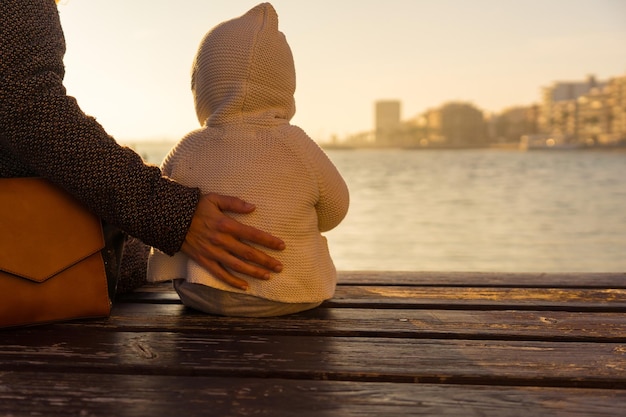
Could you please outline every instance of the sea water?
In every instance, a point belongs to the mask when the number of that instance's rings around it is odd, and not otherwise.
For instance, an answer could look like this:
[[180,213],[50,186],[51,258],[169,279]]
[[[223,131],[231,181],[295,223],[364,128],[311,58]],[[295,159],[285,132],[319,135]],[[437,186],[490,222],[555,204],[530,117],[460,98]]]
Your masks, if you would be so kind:
[[[466,150],[432,150],[353,149],[326,151],[344,177],[350,190],[350,210],[345,220],[335,229],[326,234],[334,261],[338,270],[488,271],[515,272],[626,272],[626,151],[537,151],[527,152],[484,149]],[[159,164],[171,144],[138,143],[135,147],[150,162]]]

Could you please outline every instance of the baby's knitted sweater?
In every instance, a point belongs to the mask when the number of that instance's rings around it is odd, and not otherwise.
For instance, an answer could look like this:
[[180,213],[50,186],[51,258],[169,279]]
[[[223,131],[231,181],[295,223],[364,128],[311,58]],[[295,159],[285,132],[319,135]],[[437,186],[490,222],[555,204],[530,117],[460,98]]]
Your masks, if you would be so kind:
[[346,184],[326,154],[299,128],[288,123],[294,112],[295,71],[290,49],[282,33],[278,31],[278,20],[273,8],[265,2],[244,15],[219,25],[207,34],[201,45],[193,67],[192,84],[198,118],[204,126],[183,138],[169,154],[162,167],[164,174],[185,185],[199,188],[203,191],[236,196],[255,204],[256,210],[250,214],[232,216],[238,220],[279,237],[287,243],[284,251],[265,251],[283,263],[283,272],[273,275],[269,282],[245,278],[250,287],[245,291],[228,286],[180,252],[172,258],[154,249],[148,262],[148,279],[152,282],[179,278],[227,291],[240,292],[276,301],[305,303],[322,301],[333,296],[336,282],[336,272],[324,237],[321,233],[336,227],[347,213],[349,196]]

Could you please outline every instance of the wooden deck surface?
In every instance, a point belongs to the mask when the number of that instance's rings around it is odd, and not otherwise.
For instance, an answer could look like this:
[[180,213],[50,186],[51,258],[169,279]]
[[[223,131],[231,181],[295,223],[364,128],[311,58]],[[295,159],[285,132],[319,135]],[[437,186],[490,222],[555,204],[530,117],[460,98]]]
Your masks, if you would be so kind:
[[0,416],[486,416],[623,416],[626,409],[626,274],[536,274],[385,272],[342,272],[335,297],[317,309],[292,316],[261,319],[230,318],[209,316],[184,308],[169,285],[146,287],[116,302],[111,318],[0,331]]

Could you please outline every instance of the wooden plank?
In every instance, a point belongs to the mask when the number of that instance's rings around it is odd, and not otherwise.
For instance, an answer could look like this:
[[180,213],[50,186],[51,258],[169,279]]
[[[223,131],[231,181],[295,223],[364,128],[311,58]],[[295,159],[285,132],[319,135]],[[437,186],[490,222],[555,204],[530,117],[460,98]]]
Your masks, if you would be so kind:
[[493,287],[536,288],[626,288],[626,272],[618,273],[604,273],[600,272],[590,273],[514,273],[492,272],[467,272],[389,271],[338,271],[339,283],[345,285],[377,285],[400,286],[404,285],[417,286]]
[[[626,289],[566,288],[514,288],[492,287],[433,287],[357,285],[342,285],[337,287],[335,296],[325,303],[325,307],[374,308],[379,309],[394,308],[435,309],[464,309],[483,310],[506,309],[572,311],[626,312]],[[131,302],[180,303],[179,298],[169,284],[153,287],[148,287],[137,292],[120,298],[118,302]]]
[[[415,286],[438,287],[473,287],[477,288],[486,287],[515,288],[589,288],[626,289],[626,273],[507,273],[485,272],[435,272],[413,271],[338,271],[338,286],[352,285],[365,286],[371,285],[380,286]],[[171,288],[171,282],[153,285],[147,285],[139,289],[138,292],[157,292]]]
[[579,311],[607,311],[626,312],[626,289],[571,289],[541,288],[507,288],[429,287],[347,286],[338,288],[334,297],[328,302],[328,306],[344,307],[399,308],[434,308],[513,309]]
[[[620,415],[626,404],[626,336],[624,274],[587,274],[579,280],[571,274],[499,274],[368,273],[342,273],[336,297],[317,309],[292,316],[264,319],[218,318],[184,309],[169,284],[144,288],[116,303],[110,320],[95,320],[0,332],[0,415],[205,415],[208,410],[217,415],[453,415]],[[394,284],[380,285],[391,277]],[[514,283],[526,277],[525,284]]]
[[19,371],[95,372],[129,374],[250,377],[388,382],[446,383],[480,385],[511,385],[610,388],[626,389],[626,346],[618,343],[563,343],[516,341],[495,341],[299,336],[213,335],[202,333],[106,332],[83,328],[68,328],[62,333],[51,327],[4,332],[0,344],[0,371]]
[[8,416],[43,415],[48,417],[89,416],[240,416],[256,415],[277,417],[342,416],[378,417],[431,416],[494,416],[498,417],[529,416],[619,416],[626,407],[626,391],[616,390],[470,386],[327,381],[298,381],[279,379],[120,375],[26,372],[0,372],[0,414]]
[[566,341],[586,341],[626,343],[626,321],[622,313],[581,313],[559,312],[506,311],[423,310],[393,309],[380,310],[320,308],[288,316],[268,318],[245,318],[212,316],[188,309],[179,304],[143,304],[121,303],[114,306],[111,317],[105,320],[85,321],[57,325],[61,331],[68,326],[102,327],[119,331],[147,331],[202,332],[210,334],[295,335],[383,337],[507,340]]

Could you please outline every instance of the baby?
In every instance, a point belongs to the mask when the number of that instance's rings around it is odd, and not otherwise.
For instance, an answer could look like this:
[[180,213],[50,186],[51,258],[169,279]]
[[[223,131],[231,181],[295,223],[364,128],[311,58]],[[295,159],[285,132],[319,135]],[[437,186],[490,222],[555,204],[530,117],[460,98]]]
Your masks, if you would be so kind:
[[289,123],[295,112],[295,71],[292,53],[284,35],[278,29],[278,15],[268,2],[256,6],[240,17],[221,23],[206,34],[201,43],[192,68],[191,84],[197,116],[202,127],[186,135],[170,152],[163,162],[162,169],[165,175],[185,185],[200,188],[203,192],[233,195],[255,204],[255,211],[246,215],[231,214],[238,220],[284,239],[287,249],[269,253],[283,263],[283,272],[273,275],[269,281],[249,280],[247,291],[232,287],[215,277],[181,252],[171,257],[153,248],[148,261],[148,280],[152,282],[171,280],[183,303],[189,307],[212,314],[259,317],[289,314],[313,308],[333,296],[337,278],[325,237],[321,234],[337,226],[348,212],[349,194],[343,178],[327,156],[303,130]]

